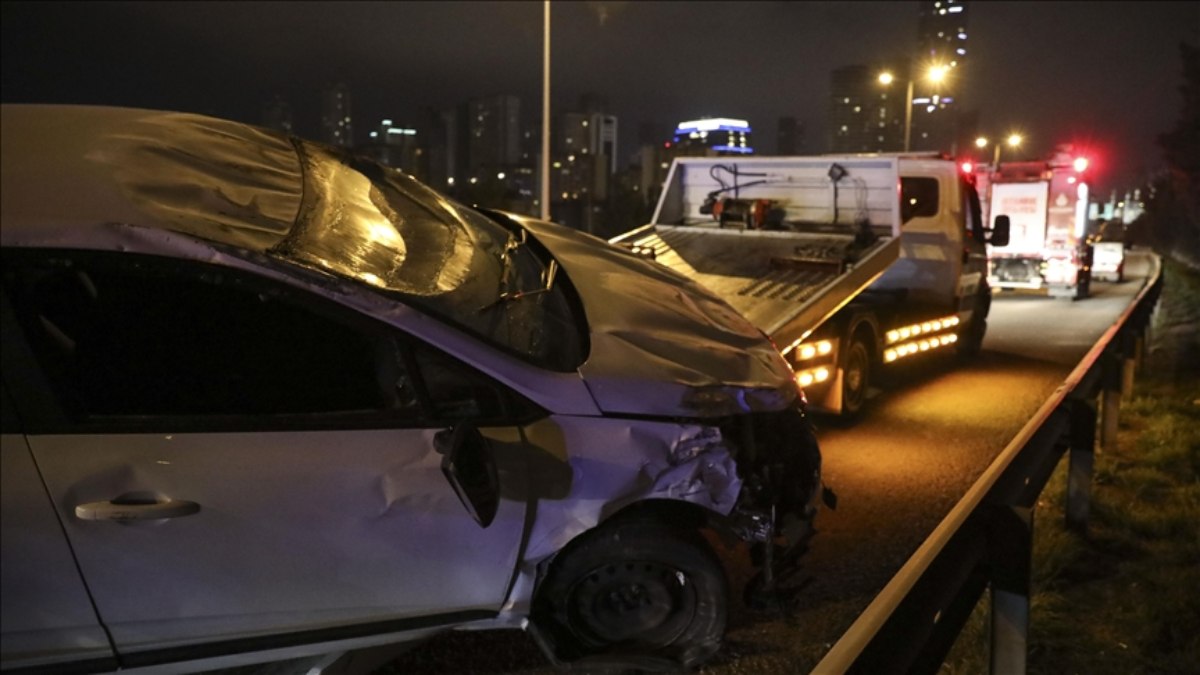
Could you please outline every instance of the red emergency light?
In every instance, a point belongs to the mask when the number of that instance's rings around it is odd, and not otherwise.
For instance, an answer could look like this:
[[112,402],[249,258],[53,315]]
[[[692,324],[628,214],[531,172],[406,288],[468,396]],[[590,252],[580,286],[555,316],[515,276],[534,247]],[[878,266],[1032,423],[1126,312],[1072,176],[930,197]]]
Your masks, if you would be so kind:
[[1085,157],[1079,157],[1074,159],[1073,166],[1074,170],[1080,173],[1084,172],[1087,168],[1089,164],[1089,160]]
[[960,166],[962,173],[969,175],[973,174],[974,168],[973,163],[968,161],[963,161]]

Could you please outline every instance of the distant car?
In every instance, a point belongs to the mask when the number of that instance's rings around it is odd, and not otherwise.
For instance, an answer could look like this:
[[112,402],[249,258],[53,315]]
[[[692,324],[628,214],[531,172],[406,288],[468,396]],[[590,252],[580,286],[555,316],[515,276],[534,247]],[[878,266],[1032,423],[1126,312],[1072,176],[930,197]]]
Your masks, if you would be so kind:
[[728,595],[724,571],[700,530],[709,526],[762,546],[783,536],[801,548],[820,488],[820,458],[791,370],[766,338],[719,299],[689,281],[599,240],[546,222],[462,206],[402,173],[334,149],[237,123],[189,114],[96,107],[5,105],[2,113],[3,246],[2,669],[82,672],[149,667],[182,672],[341,652],[419,638],[450,628],[525,627],[554,661],[631,657],[682,668],[697,665],[720,648]]
[[1122,241],[1098,241],[1093,244],[1093,254],[1092,277],[1097,279],[1118,282],[1124,281],[1125,246]]

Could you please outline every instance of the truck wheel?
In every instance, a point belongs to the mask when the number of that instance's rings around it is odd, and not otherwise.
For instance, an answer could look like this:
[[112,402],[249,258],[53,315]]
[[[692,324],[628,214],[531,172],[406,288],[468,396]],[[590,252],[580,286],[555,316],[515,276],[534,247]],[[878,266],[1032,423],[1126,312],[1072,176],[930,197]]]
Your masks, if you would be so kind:
[[960,334],[956,344],[956,352],[960,357],[973,358],[980,353],[987,328],[987,317],[990,312],[990,308],[992,297],[991,290],[978,294],[972,314],[971,320]]
[[852,338],[846,351],[843,363],[842,392],[842,418],[851,419],[860,413],[866,402],[871,372],[870,352],[864,340],[859,334]]
[[727,584],[721,564],[698,531],[667,527],[655,521],[639,519],[614,522],[584,535],[565,550],[554,563],[535,601],[533,621],[552,636],[561,660],[569,661],[587,656],[606,655],[667,660],[687,670],[700,664],[720,648],[726,625]]

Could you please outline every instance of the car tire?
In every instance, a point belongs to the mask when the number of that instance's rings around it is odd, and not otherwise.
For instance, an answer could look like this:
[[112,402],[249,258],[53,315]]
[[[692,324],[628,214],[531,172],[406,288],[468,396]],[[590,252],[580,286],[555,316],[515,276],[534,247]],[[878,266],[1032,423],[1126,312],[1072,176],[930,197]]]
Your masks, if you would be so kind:
[[680,530],[649,519],[625,519],[606,524],[571,543],[554,562],[535,600],[533,618],[538,629],[551,635],[559,659],[566,661],[605,656],[627,661],[641,659],[669,663],[683,669],[695,668],[719,650],[726,626],[728,586],[723,567],[704,538],[695,530]]

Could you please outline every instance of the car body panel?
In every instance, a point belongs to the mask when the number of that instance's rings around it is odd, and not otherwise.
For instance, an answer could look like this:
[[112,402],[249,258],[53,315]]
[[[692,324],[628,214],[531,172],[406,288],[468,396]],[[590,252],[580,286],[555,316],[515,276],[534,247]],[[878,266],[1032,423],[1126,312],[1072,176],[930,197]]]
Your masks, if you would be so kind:
[[[433,429],[388,430],[31,436],[29,441],[101,615],[121,653],[245,635],[258,635],[477,609],[498,610],[508,590],[524,528],[525,502],[504,499],[494,522],[484,530],[470,517],[441,473],[441,457],[432,447]],[[180,518],[126,522],[81,520],[76,513],[77,506],[141,493],[197,503],[200,512]],[[498,452],[503,474],[513,471]]]
[[730,447],[715,427],[645,420],[611,419],[552,416],[526,427],[525,436],[532,447],[542,450],[547,458],[563,457],[565,468],[548,461],[530,473],[531,484],[538,485],[539,500],[526,555],[527,561],[537,562],[554,553],[580,533],[592,527],[630,503],[655,498],[685,500],[724,515],[733,508],[742,483],[732,459]]
[[514,217],[560,259],[583,299],[591,331],[592,352],[579,370],[601,409],[605,412],[704,417],[786,407],[797,395],[791,369],[765,336],[724,301],[689,279],[592,236],[552,226],[540,221]]
[[0,496],[0,535],[5,553],[0,578],[3,589],[3,602],[0,606],[3,628],[0,645],[6,667],[27,667],[65,662],[111,658],[113,653],[72,557],[59,522],[47,497],[23,435],[4,433],[0,439],[0,475],[5,480]]

